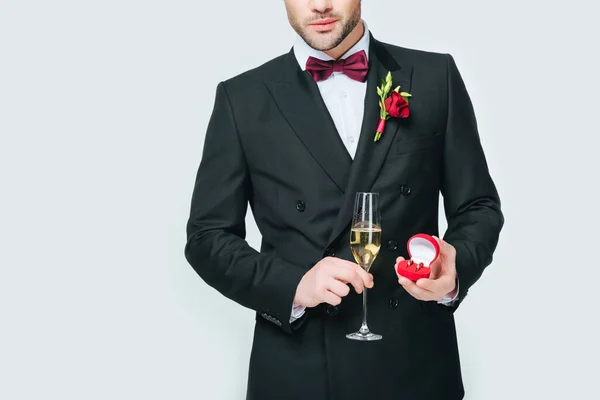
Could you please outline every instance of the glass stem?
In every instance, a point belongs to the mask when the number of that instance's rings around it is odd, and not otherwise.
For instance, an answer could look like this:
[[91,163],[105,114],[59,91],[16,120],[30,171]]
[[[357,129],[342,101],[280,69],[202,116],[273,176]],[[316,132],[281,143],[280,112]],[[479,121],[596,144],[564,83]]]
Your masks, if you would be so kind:
[[359,332],[364,334],[369,332],[369,329],[367,325],[367,288],[365,287],[363,291],[363,317],[362,324]]

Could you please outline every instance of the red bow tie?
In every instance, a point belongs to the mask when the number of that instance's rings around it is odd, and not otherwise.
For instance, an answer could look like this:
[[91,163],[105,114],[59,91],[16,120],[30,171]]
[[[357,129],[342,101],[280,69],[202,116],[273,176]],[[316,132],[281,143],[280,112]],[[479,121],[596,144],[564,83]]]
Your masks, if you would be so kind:
[[331,76],[335,72],[341,72],[350,78],[361,82],[365,82],[369,66],[367,57],[365,51],[361,50],[345,59],[341,59],[336,61],[332,60],[327,61],[312,57],[309,57],[306,64],[306,70],[316,82],[325,80]]

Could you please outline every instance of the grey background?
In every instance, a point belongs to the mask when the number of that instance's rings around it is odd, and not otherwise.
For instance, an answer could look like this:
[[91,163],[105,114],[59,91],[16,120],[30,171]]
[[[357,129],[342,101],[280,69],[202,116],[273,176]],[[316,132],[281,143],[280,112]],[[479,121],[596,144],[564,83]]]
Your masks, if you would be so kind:
[[[206,286],[184,260],[185,226],[193,183],[217,83],[289,50],[294,38],[281,1],[66,1],[0,1],[0,173],[2,189],[0,213],[0,399],[243,399],[254,319],[252,314]],[[371,1],[364,1],[364,16],[377,39],[409,47],[453,54],[473,99],[490,168],[500,192],[507,221],[494,261],[456,315],[467,399],[597,399],[598,311],[597,207],[599,71],[595,14],[587,1]],[[249,242],[257,248],[261,239],[249,213]]]

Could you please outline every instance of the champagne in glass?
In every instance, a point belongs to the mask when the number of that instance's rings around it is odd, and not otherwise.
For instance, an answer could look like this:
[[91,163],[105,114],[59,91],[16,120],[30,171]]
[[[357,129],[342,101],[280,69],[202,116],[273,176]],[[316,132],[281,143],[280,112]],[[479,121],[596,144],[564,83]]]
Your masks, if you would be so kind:
[[[353,218],[350,236],[350,246],[355,259],[359,266],[369,272],[372,265],[379,252],[381,245],[381,233],[379,203],[379,198],[378,193],[368,193],[360,192],[356,194]],[[367,288],[365,287],[363,293],[363,318],[361,328],[356,332],[346,335],[348,339],[363,341],[372,341],[382,339],[382,335],[371,333],[367,325]]]
[[362,221],[352,227],[350,240],[352,253],[357,263],[368,272],[374,260],[379,252],[381,244],[381,228],[378,226],[370,226]]

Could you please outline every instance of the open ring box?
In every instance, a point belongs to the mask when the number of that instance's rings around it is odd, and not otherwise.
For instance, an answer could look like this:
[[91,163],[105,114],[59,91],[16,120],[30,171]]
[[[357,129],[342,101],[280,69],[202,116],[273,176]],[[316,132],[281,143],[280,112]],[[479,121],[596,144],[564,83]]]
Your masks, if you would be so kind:
[[419,279],[424,278],[429,278],[430,274],[430,265],[438,258],[440,251],[440,247],[438,243],[432,236],[425,234],[416,234],[409,239],[407,245],[408,252],[410,256],[410,260],[404,260],[398,263],[396,268],[399,275],[403,276],[415,282]]

